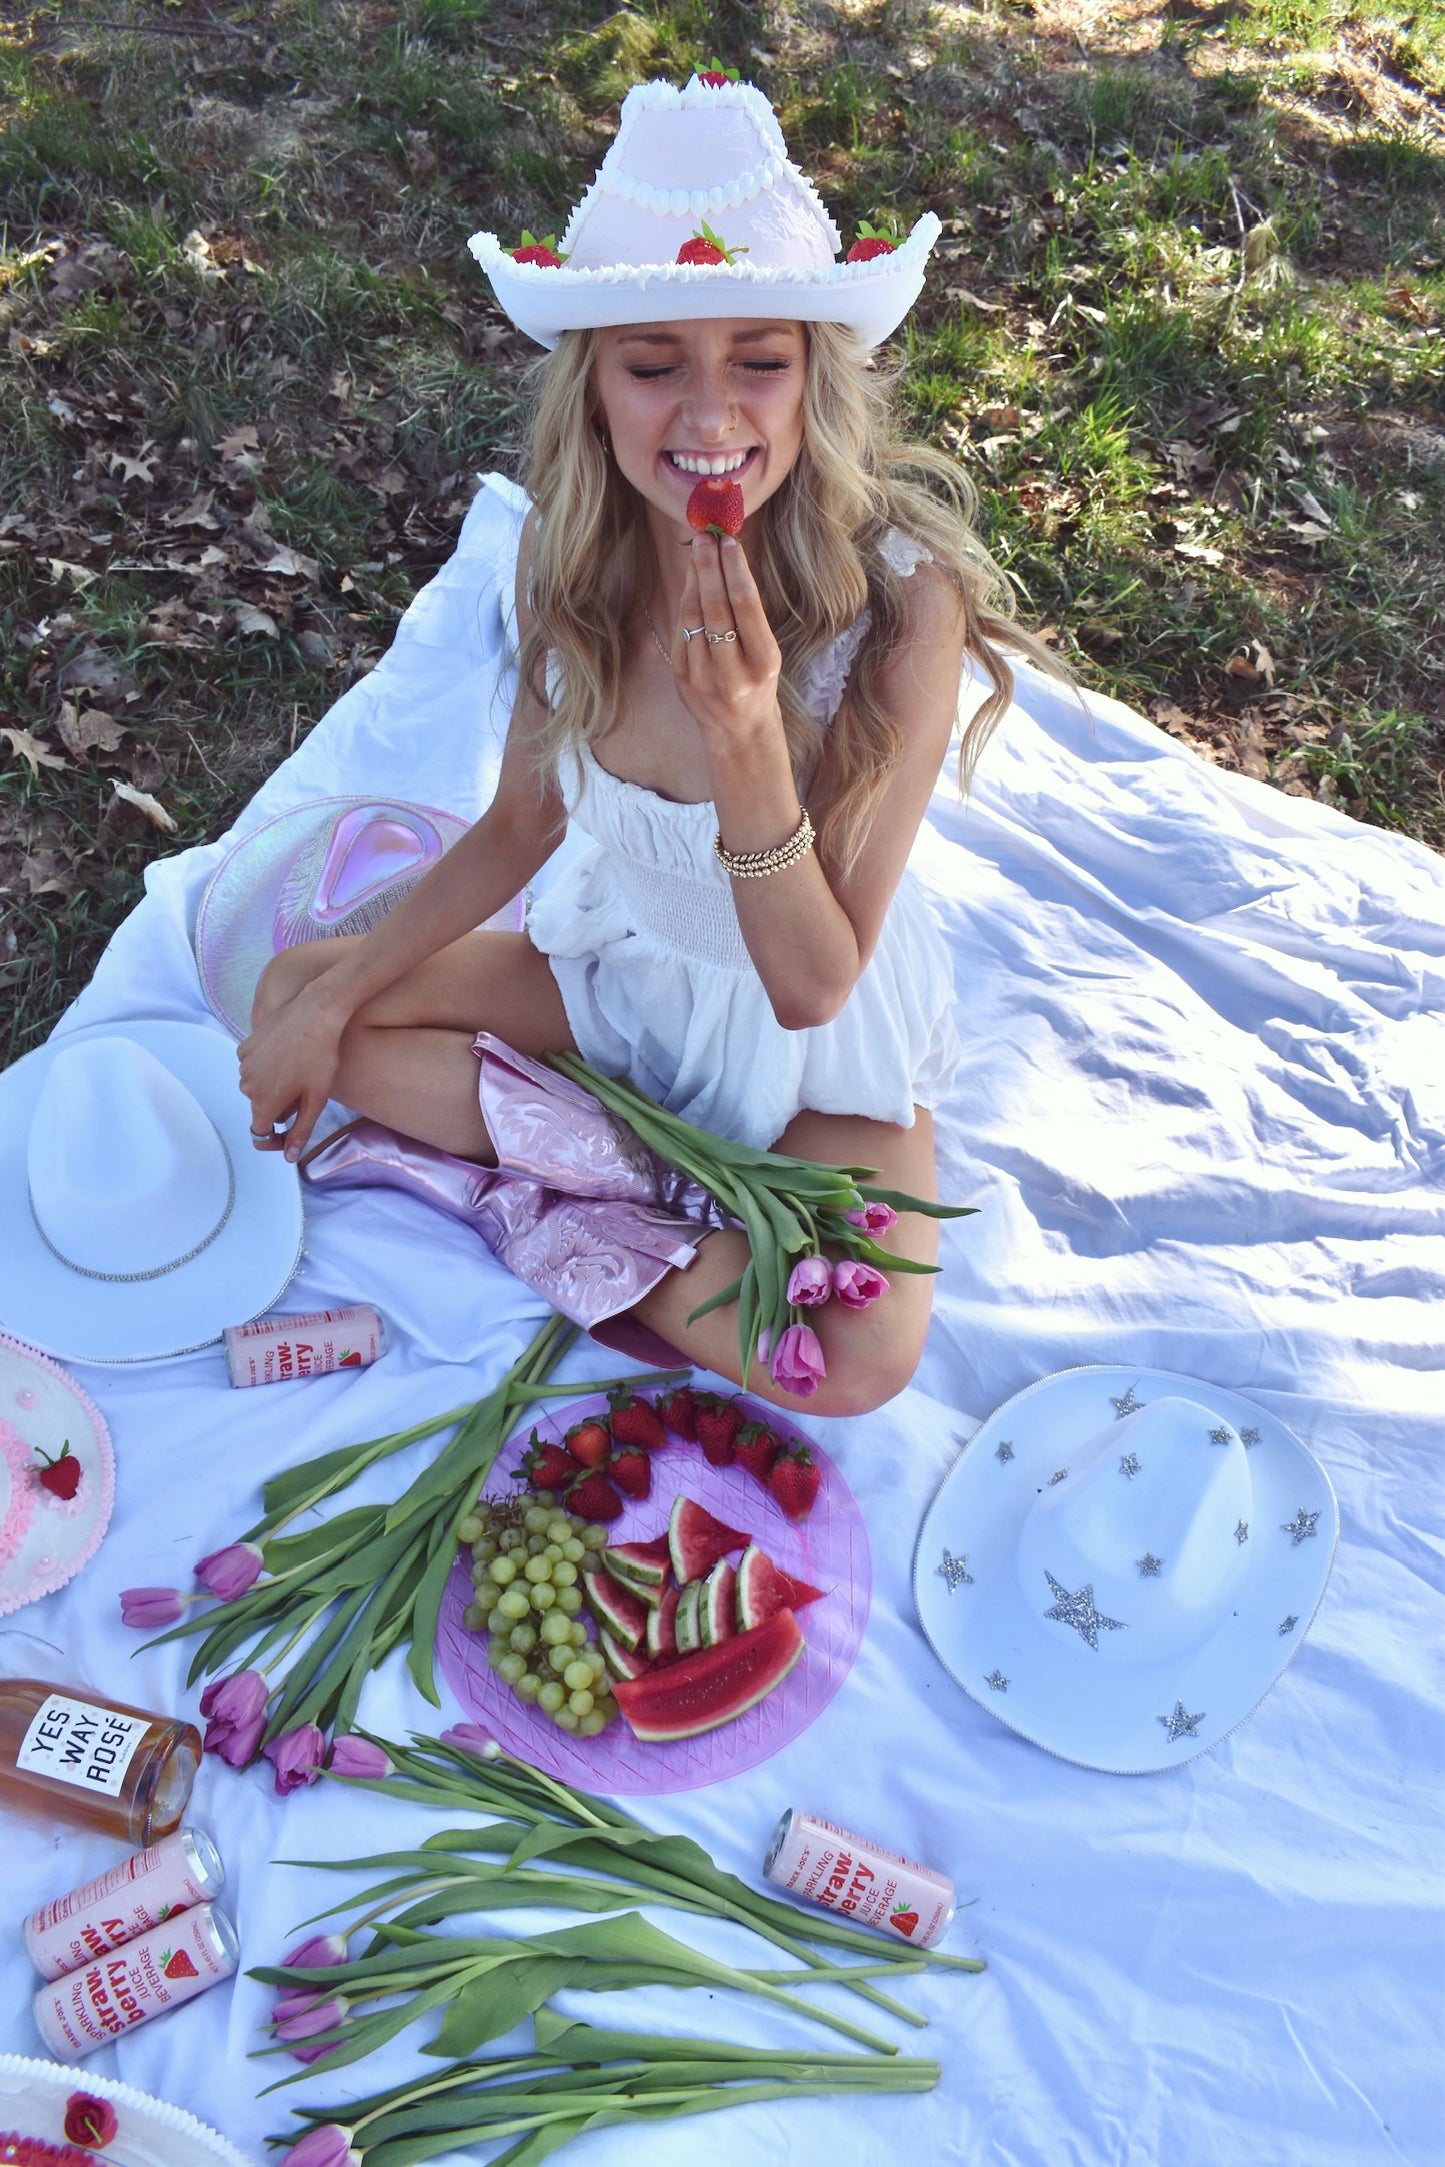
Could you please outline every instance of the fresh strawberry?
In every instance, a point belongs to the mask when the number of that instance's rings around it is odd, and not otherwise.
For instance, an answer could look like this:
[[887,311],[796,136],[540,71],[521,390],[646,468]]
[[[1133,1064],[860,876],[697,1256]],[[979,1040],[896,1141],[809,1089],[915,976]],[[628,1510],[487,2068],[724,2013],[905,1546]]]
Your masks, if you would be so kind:
[[590,1522],[609,1522],[618,1518],[623,1510],[622,1500],[610,1482],[601,1473],[591,1472],[578,1479],[567,1495],[567,1508]]
[[667,1432],[691,1443],[698,1443],[697,1411],[691,1386],[682,1386],[663,1396],[656,1404],[658,1414]]
[[743,1423],[737,1432],[733,1449],[733,1460],[766,1486],[772,1468],[783,1449],[781,1442],[765,1423],[752,1419]]
[[905,1908],[901,1903],[890,1914],[888,1923],[906,1936],[911,1936],[915,1930],[919,1921],[919,1915],[916,1910]]
[[515,1478],[524,1481],[535,1490],[556,1492],[565,1489],[575,1477],[577,1464],[562,1447],[554,1443],[541,1441],[534,1426],[531,1433],[529,1450]]
[[68,1441],[63,1444],[61,1454],[53,1459],[38,1446],[34,1448],[44,1465],[36,1471],[40,1485],[62,1500],[69,1501],[75,1497],[83,1472],[80,1461],[71,1454]]
[[666,1443],[666,1434],[657,1410],[651,1403],[624,1387],[609,1394],[610,1423],[613,1440],[617,1444],[634,1446],[647,1451],[663,1448]]
[[521,245],[510,252],[514,261],[550,267],[561,267],[566,259],[556,248],[556,234],[551,234],[540,240],[529,231],[524,229]]
[[726,67],[718,57],[713,56],[705,69],[697,70],[698,80],[709,87],[723,87],[730,82],[737,82],[740,78],[739,69]]
[[586,1419],[566,1431],[564,1445],[577,1465],[589,1470],[600,1468],[610,1456],[612,1441],[605,1425],[595,1417]]
[[742,1421],[742,1414],[735,1402],[722,1399],[719,1395],[705,1392],[694,1394],[697,1438],[709,1463],[715,1466],[732,1465],[734,1441]]
[[898,240],[882,228],[865,221],[860,224],[858,237],[849,249],[845,262],[865,262],[896,251]]
[[109,2144],[117,2135],[118,2119],[114,2107],[109,2100],[77,2092],[68,2096],[65,2105],[63,2125],[65,2137],[72,2143],[94,2150]]
[[651,1462],[647,1452],[638,1447],[629,1445],[613,1455],[607,1465],[607,1476],[627,1498],[641,1500],[649,1497],[651,1486]]
[[162,1969],[166,1977],[174,1980],[194,1978],[198,1976],[197,1968],[191,1956],[185,1950],[178,1950],[173,1953],[169,1951],[163,1953],[160,1960]]
[[689,524],[696,531],[713,533],[719,540],[724,535],[736,536],[741,531],[746,515],[743,493],[738,481],[728,476],[704,476],[694,485],[684,510]]
[[812,1508],[821,1480],[821,1471],[805,1446],[781,1454],[767,1476],[767,1486],[787,1516],[797,1522],[806,1518]]
[[738,256],[749,252],[746,246],[731,247],[704,221],[699,229],[680,248],[675,259],[678,264],[713,266],[720,264],[732,264]]

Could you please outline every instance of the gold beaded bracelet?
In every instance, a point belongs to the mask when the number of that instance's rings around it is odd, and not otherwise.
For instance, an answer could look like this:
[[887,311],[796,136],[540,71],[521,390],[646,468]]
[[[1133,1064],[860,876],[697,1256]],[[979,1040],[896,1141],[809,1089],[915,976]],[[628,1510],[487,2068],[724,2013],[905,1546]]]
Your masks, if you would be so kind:
[[727,873],[734,878],[760,878],[788,868],[798,862],[815,844],[815,831],[805,807],[798,828],[783,843],[761,851],[734,853],[725,848],[720,831],[714,837],[714,853]]

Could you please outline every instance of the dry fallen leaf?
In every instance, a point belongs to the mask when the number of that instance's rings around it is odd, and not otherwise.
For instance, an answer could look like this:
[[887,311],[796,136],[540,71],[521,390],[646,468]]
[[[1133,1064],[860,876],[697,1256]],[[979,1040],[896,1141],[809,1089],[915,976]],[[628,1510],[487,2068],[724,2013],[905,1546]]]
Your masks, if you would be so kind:
[[242,635],[260,634],[270,638],[279,638],[279,628],[275,618],[265,611],[248,603],[238,603],[232,613],[233,630]]
[[219,523],[211,514],[211,507],[215,494],[214,490],[199,490],[188,505],[165,515],[164,524],[170,528],[195,527],[204,531],[213,532],[218,531]]
[[0,727],[0,736],[8,740],[14,754],[28,761],[33,778],[38,779],[41,767],[64,769],[70,764],[61,756],[53,752],[39,739],[22,727]]
[[92,751],[114,752],[125,733],[124,728],[104,708],[92,707],[79,712],[74,703],[62,698],[57,726],[61,740],[73,757],[81,760]]
[[1221,551],[1210,546],[1183,541],[1179,541],[1174,544],[1175,553],[1180,556],[1214,566],[1221,566],[1224,562],[1224,556]]
[[238,460],[259,450],[259,435],[256,425],[247,424],[239,427],[228,435],[214,442],[212,448],[222,460]]
[[155,797],[143,791],[138,790],[116,778],[112,778],[112,787],[117,797],[140,811],[158,827],[167,832],[176,833],[177,824],[173,817]]
[[81,588],[94,582],[98,573],[74,562],[57,557],[47,557],[46,561],[52,580],[58,583],[67,578]]
[[160,456],[152,440],[147,440],[136,455],[130,456],[121,451],[111,452],[109,459],[109,470],[112,475],[118,475],[122,482],[138,480],[147,485],[154,481],[156,469],[160,462]]

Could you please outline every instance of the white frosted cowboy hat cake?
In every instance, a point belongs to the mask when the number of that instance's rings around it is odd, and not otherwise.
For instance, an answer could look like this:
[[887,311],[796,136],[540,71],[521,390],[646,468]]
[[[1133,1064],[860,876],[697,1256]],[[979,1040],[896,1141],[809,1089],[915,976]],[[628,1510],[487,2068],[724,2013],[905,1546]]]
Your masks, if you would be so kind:
[[[469,243],[505,312],[527,336],[552,349],[565,330],[738,316],[842,324],[871,348],[895,331],[919,294],[941,221],[927,212],[899,244],[856,261],[841,260],[843,239],[812,184],[791,160],[768,98],[749,83],[704,80],[695,74],[683,88],[658,80],[635,85],[624,100],[619,129],[594,180],[572,213],[558,247],[562,263],[518,262],[496,234],[481,231]],[[698,235],[705,221],[736,259],[707,263],[678,262],[678,252]]]

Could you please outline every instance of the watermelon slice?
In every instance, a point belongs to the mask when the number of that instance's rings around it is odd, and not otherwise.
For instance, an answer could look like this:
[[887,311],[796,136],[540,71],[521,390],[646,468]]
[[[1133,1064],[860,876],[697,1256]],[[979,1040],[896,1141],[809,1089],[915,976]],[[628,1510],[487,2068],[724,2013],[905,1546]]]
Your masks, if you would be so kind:
[[666,1533],[651,1541],[621,1544],[604,1549],[602,1564],[615,1578],[642,1594],[647,1589],[661,1590],[670,1564],[669,1538]]
[[646,1632],[646,1644],[648,1655],[654,1661],[669,1660],[678,1656],[675,1621],[682,1593],[674,1584],[666,1590],[657,1609],[649,1614]]
[[763,1626],[689,1656],[659,1672],[631,1681],[619,1680],[613,1692],[633,1735],[646,1742],[660,1742],[697,1735],[736,1718],[770,1694],[787,1676],[803,1653],[804,1639],[793,1613],[783,1610]]
[[694,1652],[701,1647],[700,1606],[704,1583],[695,1580],[682,1589],[674,1623],[677,1650],[680,1655]]
[[585,1598],[600,1626],[606,1628],[618,1642],[630,1650],[637,1648],[645,1632],[648,1613],[646,1607],[634,1593],[603,1571],[584,1571],[581,1577]]
[[635,1651],[624,1648],[604,1626],[599,1628],[599,1643],[603,1654],[615,1677],[630,1680],[642,1675],[649,1667],[648,1658],[639,1650]]
[[682,1585],[705,1578],[719,1559],[732,1550],[745,1550],[751,1539],[747,1533],[730,1528],[716,1519],[701,1506],[682,1494],[674,1499],[669,1521],[668,1536],[672,1568],[677,1581]]
[[716,1564],[704,1584],[699,1606],[699,1622],[702,1644],[710,1647],[736,1635],[735,1600],[736,1570],[725,1558]]
[[735,1606],[737,1630],[741,1633],[760,1627],[782,1610],[795,1611],[820,1598],[823,1592],[782,1572],[755,1542],[745,1552],[736,1573]]

